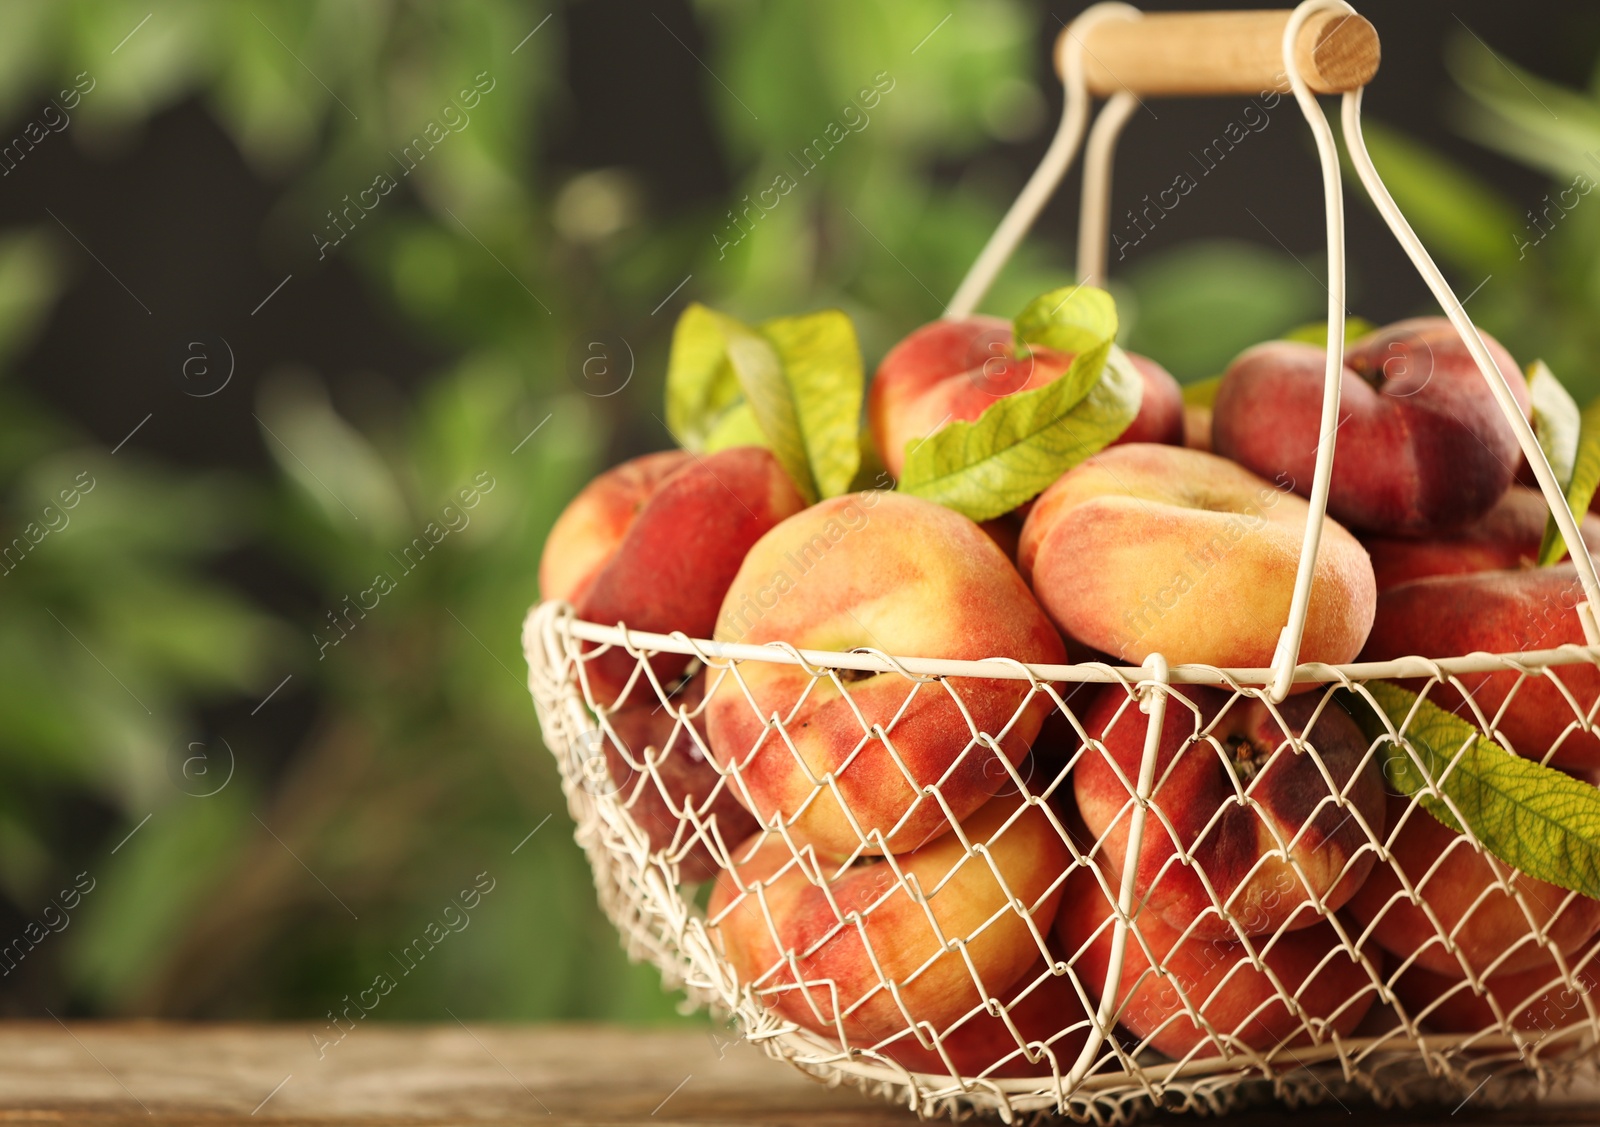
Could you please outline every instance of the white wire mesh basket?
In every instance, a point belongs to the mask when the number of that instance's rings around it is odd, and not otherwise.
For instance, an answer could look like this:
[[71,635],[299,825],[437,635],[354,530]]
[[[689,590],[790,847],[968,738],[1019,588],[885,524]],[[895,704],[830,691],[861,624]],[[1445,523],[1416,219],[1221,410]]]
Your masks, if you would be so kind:
[[[1363,731],[1351,712],[1386,716],[1378,685],[1396,681],[1455,710],[1495,743],[1532,760],[1599,763],[1600,651],[1592,612],[1600,589],[1587,551],[1551,575],[1559,598],[1528,652],[1421,656],[1338,666],[1299,661],[1334,449],[1321,443],[1290,614],[1270,668],[1176,665],[1046,664],[983,651],[981,633],[940,657],[802,650],[780,637],[723,642],[578,620],[565,602],[535,606],[523,627],[530,688],[605,909],[633,957],[650,961],[695,1004],[737,1019],[746,1038],[823,1081],[852,1083],[926,1114],[1124,1122],[1151,1108],[1221,1112],[1249,1099],[1502,1102],[1555,1088],[1591,1064],[1600,1026],[1591,986],[1600,979],[1600,902],[1535,879],[1493,857],[1443,790],[1427,792],[1467,829],[1457,834],[1411,799],[1386,796],[1379,764],[1397,755],[1423,766],[1442,751],[1413,711]],[[1339,0],[1309,0],[1292,12],[1146,18],[1120,3],[1094,6],[1063,32],[1057,55],[1068,93],[1061,128],[1046,158],[951,303],[950,317],[969,313],[1071,163],[1086,132],[1090,93],[1111,95],[1087,142],[1079,275],[1102,277],[1112,150],[1140,94],[1256,90],[1263,65],[1289,83],[1316,137],[1324,175],[1329,247],[1329,341],[1345,339],[1342,204],[1335,141],[1314,93],[1343,92],[1343,129],[1355,171],[1470,349],[1504,410],[1569,545],[1583,544],[1555,476],[1494,360],[1378,178],[1360,137],[1360,89],[1377,63],[1372,29]],[[844,759],[821,763],[807,752],[818,700],[850,736]],[[1330,350],[1323,434],[1338,415],[1340,353]],[[769,767],[777,760],[807,782],[774,798]],[[736,734],[749,751],[717,757],[707,730]],[[941,769],[930,775],[912,744],[942,739]],[[888,805],[865,800],[851,773],[900,796]]]

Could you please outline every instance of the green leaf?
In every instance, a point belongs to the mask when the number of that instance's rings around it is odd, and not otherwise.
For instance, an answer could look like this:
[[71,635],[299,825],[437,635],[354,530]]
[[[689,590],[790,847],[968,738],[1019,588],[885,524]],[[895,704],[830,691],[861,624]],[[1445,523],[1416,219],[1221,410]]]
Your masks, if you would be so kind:
[[1422,242],[1440,258],[1478,275],[1499,272],[1520,272],[1515,233],[1523,230],[1525,221],[1509,201],[1484,181],[1413,137],[1369,121],[1363,128],[1370,156],[1403,213],[1409,218]]
[[760,325],[760,332],[777,351],[783,377],[781,384],[759,386],[784,400],[778,404],[768,404],[747,382],[745,391],[758,422],[776,415],[786,419],[791,412],[796,420],[804,454],[817,494],[824,499],[847,492],[859,466],[859,440],[865,380],[860,350],[853,324],[845,312],[835,309],[802,316],[776,319]]
[[[1600,483],[1600,399],[1583,409],[1579,417],[1578,435],[1572,473],[1566,488],[1566,499],[1570,510],[1576,519],[1581,522]],[[1555,564],[1565,557],[1567,548],[1552,517],[1548,520],[1539,556],[1540,566]]]
[[800,417],[777,348],[765,335],[729,317],[714,313],[724,337],[727,357],[758,425],[766,437],[768,446],[789,475],[801,495],[811,504],[819,497],[807,456]]
[[260,386],[257,419],[262,431],[262,440],[285,474],[296,482],[333,528],[350,528],[350,522],[374,542],[390,543],[410,522],[402,483],[377,447],[333,408],[324,385],[305,371],[286,369],[271,373]]
[[1351,709],[1370,740],[1390,743],[1396,750],[1382,762],[1389,784],[1402,794],[1415,795],[1427,812],[1457,831],[1464,829],[1444,800],[1447,796],[1483,847],[1500,860],[1536,878],[1591,897],[1600,896],[1600,788],[1503,750],[1467,721],[1392,683],[1373,681],[1359,695],[1377,705],[1381,716],[1362,706]]
[[[1540,169],[1564,183],[1577,171],[1589,169],[1587,155],[1600,145],[1600,108],[1593,98],[1524,69],[1488,47],[1480,38],[1461,28],[1445,42],[1445,63],[1471,101],[1459,107],[1456,117],[1465,135],[1523,164]],[[1510,230],[1523,230],[1521,219]]]
[[759,444],[770,448],[809,502],[847,492],[860,464],[859,442],[864,376],[859,346],[851,319],[839,309],[773,320],[755,328],[696,303],[680,317],[674,336],[667,381],[667,422],[675,437],[687,450],[715,450],[734,445]]
[[[1281,340],[1301,342],[1325,347],[1327,342],[1327,323],[1320,320],[1300,325],[1282,335]],[[1378,327],[1361,317],[1346,317],[1344,334],[1346,346]]]
[[1527,376],[1532,408],[1532,425],[1539,442],[1562,488],[1566,489],[1571,483],[1577,453],[1581,423],[1580,409],[1571,395],[1541,359],[1528,365]]
[[1205,379],[1182,385],[1182,399],[1186,405],[1206,407],[1214,406],[1222,378],[1221,374]]
[[61,288],[62,271],[47,239],[39,235],[14,235],[0,240],[0,357],[9,360],[31,333],[43,324],[42,314],[56,299]]
[[740,398],[740,386],[727,356],[727,345],[721,323],[723,317],[700,303],[691,303],[680,316],[674,331],[666,378],[666,424],[681,446],[692,451],[702,450],[720,419]]
[[999,516],[1040,493],[1068,469],[1113,441],[1137,416],[1143,382],[1127,357],[1113,346],[1118,326],[1114,301],[1105,290],[1083,285],[1055,289],[1033,300],[1013,322],[1019,354],[1036,345],[1075,355],[1065,374],[1043,387],[999,398],[974,421],[956,420],[908,450],[899,488],[904,492],[934,500],[979,521]]
[[736,404],[722,415],[706,438],[704,444],[704,452],[711,453],[733,447],[755,445],[766,446],[766,439],[749,404],[741,398]]
[[[1031,344],[1069,353],[1086,352],[1114,340],[1118,326],[1114,303],[1109,293],[1096,287],[1081,285],[1050,291],[1033,300],[1014,320],[1014,332],[1020,354]],[[1089,390],[1086,382],[1076,398],[1080,398]],[[1085,374],[1085,380],[1091,380],[1099,373]]]
[[[1002,515],[1040,493],[1073,466],[1102,449],[1123,432],[1138,414],[1143,381],[1129,359],[1107,339],[1096,347],[1079,353],[1066,374],[1041,388],[1000,398],[974,422],[953,421],[909,452],[899,486],[902,491],[939,502],[979,522]],[[1087,395],[1078,389],[1089,383]]]

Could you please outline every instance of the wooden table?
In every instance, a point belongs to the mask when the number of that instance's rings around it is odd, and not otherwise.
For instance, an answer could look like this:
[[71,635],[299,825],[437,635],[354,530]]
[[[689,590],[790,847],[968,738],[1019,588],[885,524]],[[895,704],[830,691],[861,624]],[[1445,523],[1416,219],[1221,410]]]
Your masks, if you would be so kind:
[[[360,1025],[319,1055],[310,1036],[326,1027],[44,1022],[0,1023],[0,1124],[81,1124],[103,1127],[149,1123],[203,1125],[272,1121],[319,1125],[522,1123],[551,1125],[654,1124],[824,1125],[828,1127],[904,1127],[914,1121],[908,1113],[845,1090],[828,1090],[742,1043],[706,1032],[656,1031],[587,1026]],[[1453,1115],[1447,1107],[1405,1117],[1334,1107],[1292,1113],[1298,1127],[1359,1123],[1578,1123],[1600,1122],[1600,1102],[1579,1104],[1571,1101],[1499,1114],[1468,1105]],[[1229,1127],[1263,1127],[1285,1121],[1283,1111],[1263,1110],[1225,1120]],[[1216,1121],[1162,1118],[1196,1127]]]

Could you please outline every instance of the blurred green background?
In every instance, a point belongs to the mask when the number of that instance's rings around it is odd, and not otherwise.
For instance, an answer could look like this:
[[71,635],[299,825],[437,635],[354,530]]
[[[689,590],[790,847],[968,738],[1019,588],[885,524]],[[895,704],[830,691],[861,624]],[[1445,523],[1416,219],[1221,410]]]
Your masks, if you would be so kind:
[[[672,1020],[676,1007],[647,969],[628,966],[597,907],[526,692],[518,638],[545,530],[587,476],[623,456],[668,445],[658,402],[673,319],[693,299],[754,318],[840,305],[856,319],[868,365],[945,301],[1047,142],[1060,104],[1048,44],[1078,6],[1011,0],[778,0],[770,3],[302,2],[136,4],[75,0],[0,5],[0,450],[0,1013],[322,1018],[385,972],[400,978],[377,1017]],[[1386,62],[1367,99],[1375,160],[1481,322],[1525,361],[1542,355],[1583,400],[1600,393],[1600,201],[1558,195],[1580,172],[1600,177],[1600,20],[1588,4],[1371,4]],[[1323,313],[1321,217],[1307,131],[1285,102],[1112,270],[1128,342],[1189,380],[1214,374],[1242,347]],[[1241,99],[1153,106],[1133,120],[1117,172],[1117,216],[1168,184],[1250,104]],[[1368,207],[1351,196],[1352,311],[1382,323],[1430,306]],[[1066,190],[988,300],[999,314],[1070,278],[1076,195]],[[397,958],[474,884],[492,889],[409,975]],[[773,208],[745,209],[782,172],[799,185]],[[802,156],[831,126],[841,138],[820,162]]]

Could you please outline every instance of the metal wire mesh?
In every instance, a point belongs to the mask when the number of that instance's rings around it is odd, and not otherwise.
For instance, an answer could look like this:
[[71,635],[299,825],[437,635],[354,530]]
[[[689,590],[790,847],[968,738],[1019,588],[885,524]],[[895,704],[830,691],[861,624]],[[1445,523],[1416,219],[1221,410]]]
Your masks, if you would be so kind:
[[[1586,649],[1310,671],[1316,678],[1276,707],[1237,671],[1183,667],[1156,681],[1103,665],[1052,667],[1050,682],[1014,662],[994,662],[995,677],[1013,681],[1012,706],[990,731],[972,720],[973,665],[901,661],[879,654],[822,655],[629,634],[575,621],[564,604],[542,604],[524,624],[531,690],[605,909],[632,957],[650,961],[695,1004],[737,1019],[746,1038],[821,1080],[852,1083],[928,1115],[997,1114],[1007,1122],[1052,1113],[1098,1123],[1124,1122],[1151,1108],[1220,1112],[1247,1100],[1506,1101],[1561,1085],[1590,1063],[1600,1031],[1595,999],[1600,903],[1519,874],[1381,783],[1383,757],[1406,753],[1407,729],[1369,741],[1350,720],[1372,678],[1404,676],[1506,745],[1507,708],[1531,687],[1571,709],[1555,746],[1593,738],[1595,656]],[[758,821],[761,756],[778,752],[804,773],[791,728],[809,722],[801,704],[828,693],[847,703],[870,678],[876,704],[853,712],[855,746],[834,771],[807,777],[807,791]],[[751,708],[750,673],[770,661],[800,672],[791,707],[756,716],[760,735],[748,750],[718,755],[706,736],[711,706]],[[936,703],[953,714],[951,767],[936,779],[917,778],[894,746],[911,715]],[[905,788],[905,811],[890,825],[854,817],[845,775],[874,756],[875,778]],[[626,654],[635,670],[620,698],[589,693],[586,666]],[[667,648],[690,657],[689,675],[664,682],[650,660]],[[1160,753],[1143,754],[1153,711],[1162,713]],[[819,809],[845,830],[816,847]],[[993,796],[974,813],[962,794],[977,781]],[[1503,678],[1491,710],[1478,707],[1486,677]]]

